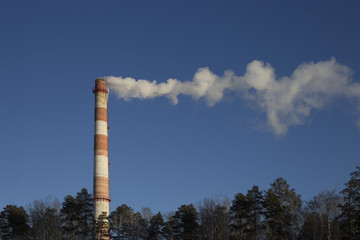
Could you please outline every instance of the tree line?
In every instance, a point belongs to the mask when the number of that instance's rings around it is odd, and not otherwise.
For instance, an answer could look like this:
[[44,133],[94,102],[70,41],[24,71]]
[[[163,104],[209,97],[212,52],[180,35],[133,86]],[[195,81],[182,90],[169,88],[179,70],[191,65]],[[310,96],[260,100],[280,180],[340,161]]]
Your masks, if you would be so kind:
[[355,171],[350,174],[350,180],[345,184],[345,188],[338,194],[335,190],[321,192],[305,203],[284,178],[277,178],[267,190],[260,191],[258,186],[254,186],[245,193],[237,193],[231,201],[227,198],[210,199],[206,198],[195,205],[191,204],[181,205],[175,212],[153,214],[149,208],[142,208],[141,212],[136,212],[129,206],[125,204],[119,206],[107,216],[103,213],[96,222],[93,217],[94,209],[92,195],[84,188],[74,196],[68,195],[61,204],[57,199],[37,200],[30,204],[26,210],[23,206],[7,205],[0,214],[0,239],[61,240],[65,239],[76,240],[93,239],[94,235],[100,238],[135,240],[230,240],[234,239],[247,240],[261,240],[265,239],[288,240],[347,240],[360,239],[360,167],[356,167]]

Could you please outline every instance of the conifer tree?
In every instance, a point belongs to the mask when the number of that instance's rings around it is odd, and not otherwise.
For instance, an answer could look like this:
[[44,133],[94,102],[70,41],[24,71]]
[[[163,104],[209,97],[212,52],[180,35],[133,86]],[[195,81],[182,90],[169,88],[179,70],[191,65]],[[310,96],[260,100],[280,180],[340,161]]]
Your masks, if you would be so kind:
[[150,224],[148,230],[148,239],[151,240],[159,240],[163,239],[164,234],[163,232],[165,225],[162,215],[159,211],[156,215],[152,216],[152,217],[150,220]]
[[132,217],[134,214],[133,209],[125,204],[121,204],[123,205],[117,207],[116,210],[111,213],[110,218],[110,225],[112,234],[115,240],[116,239],[126,239],[130,237],[132,230],[131,232],[132,221]]
[[263,213],[263,197],[257,186],[253,186],[251,190],[249,190],[246,196],[241,193],[236,194],[234,199],[232,203],[231,211],[232,221],[232,227],[235,233],[236,238],[245,239],[250,239],[254,240],[259,239],[259,237],[263,227],[261,220]]
[[340,216],[340,220],[341,230],[342,239],[359,239],[360,233],[360,167],[356,165],[356,170],[350,174],[350,180],[344,185],[347,187],[340,192],[343,196],[345,202],[341,205],[342,213]]
[[109,239],[110,238],[109,223],[109,217],[108,217],[106,212],[104,212],[100,214],[96,220],[94,226],[94,230],[95,234],[94,239],[97,240]]
[[78,213],[77,202],[76,200],[73,196],[69,195],[67,196],[66,196],[62,205],[61,213],[62,227],[64,234],[65,238],[72,240],[74,240],[79,228],[78,217]]
[[92,197],[84,187],[80,192],[78,192],[76,197],[69,195],[66,196],[62,205],[61,213],[62,227],[64,234],[67,239],[79,239],[83,240],[92,238],[93,226],[93,204]]
[[267,229],[267,234],[268,238],[273,239],[282,240],[295,239],[299,231],[298,226],[299,216],[299,212],[301,208],[301,200],[300,195],[296,194],[294,189],[290,189],[290,187],[286,180],[282,178],[277,178],[271,185],[271,186],[265,193],[264,206],[265,220]]
[[85,187],[79,192],[77,193],[76,200],[78,217],[79,227],[79,231],[77,235],[78,235],[80,239],[84,240],[88,239],[92,239],[93,227],[94,217],[93,213],[94,211],[93,200],[92,196]]
[[247,199],[246,195],[245,195],[241,193],[236,193],[235,198],[232,202],[231,211],[231,226],[234,234],[233,234],[235,239],[244,239],[246,234],[245,232],[247,228],[249,222],[248,218],[249,214],[249,209],[250,209],[248,200]]
[[26,212],[22,206],[18,207],[14,205],[7,205],[4,209],[0,214],[1,232],[0,239],[5,240],[19,240],[28,239],[29,229],[30,231],[29,220],[29,216]]
[[198,233],[199,229],[198,218],[198,213],[192,204],[188,205],[181,205],[175,213],[174,217],[173,238],[175,240],[195,240],[199,239],[199,235]]

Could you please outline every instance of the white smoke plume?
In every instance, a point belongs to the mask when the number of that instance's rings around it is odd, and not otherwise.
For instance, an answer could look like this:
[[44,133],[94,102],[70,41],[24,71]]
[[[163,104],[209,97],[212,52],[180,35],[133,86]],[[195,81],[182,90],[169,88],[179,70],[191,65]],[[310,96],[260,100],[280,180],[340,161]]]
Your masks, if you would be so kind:
[[[267,123],[276,135],[286,135],[288,127],[303,124],[312,111],[320,109],[338,97],[355,98],[360,98],[360,84],[352,81],[352,72],[347,66],[340,64],[333,58],[326,61],[304,63],[298,66],[290,76],[276,77],[274,68],[269,64],[256,60],[249,63],[243,76],[236,76],[231,70],[225,71],[224,76],[219,76],[213,73],[207,68],[200,68],[195,74],[192,81],[181,81],[170,78],[165,82],[157,83],[157,81],[137,80],[129,77],[125,78],[121,77],[105,77],[108,85],[118,97],[126,100],[130,100],[134,98],[145,99],[150,99],[162,96],[169,98],[174,105],[178,104],[178,95],[189,95],[195,99],[203,98],[208,106],[213,106],[224,98],[224,91],[237,93],[244,100],[249,101],[267,115]],[[360,119],[358,123],[360,128]]]

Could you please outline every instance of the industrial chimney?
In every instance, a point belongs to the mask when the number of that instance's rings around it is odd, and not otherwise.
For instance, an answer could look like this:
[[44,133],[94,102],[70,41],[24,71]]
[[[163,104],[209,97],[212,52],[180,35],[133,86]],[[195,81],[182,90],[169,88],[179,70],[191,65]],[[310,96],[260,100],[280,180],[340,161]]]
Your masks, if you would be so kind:
[[[109,206],[110,202],[109,193],[109,172],[108,149],[108,111],[107,107],[108,97],[108,93],[109,93],[105,79],[100,78],[95,80],[95,87],[93,91],[95,95],[95,125],[94,148],[94,171],[93,194],[94,196],[95,220],[98,220],[100,214],[105,213],[107,217],[110,211]],[[96,239],[107,239],[109,238],[99,236],[95,236]]]

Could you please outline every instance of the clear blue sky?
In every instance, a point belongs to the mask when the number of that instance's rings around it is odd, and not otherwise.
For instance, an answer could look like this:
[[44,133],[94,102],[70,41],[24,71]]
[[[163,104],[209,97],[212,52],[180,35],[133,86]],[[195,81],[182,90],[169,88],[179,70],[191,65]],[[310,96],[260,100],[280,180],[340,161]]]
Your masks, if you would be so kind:
[[[359,1],[109,1],[4,1],[0,2],[0,77],[1,81],[0,142],[0,207],[10,204],[26,206],[30,202],[52,195],[62,201],[67,194],[74,195],[84,187],[92,191],[93,158],[94,96],[91,90],[96,78],[109,75],[164,81],[172,77],[183,81],[190,80],[199,67],[207,67],[220,76],[230,68],[238,75],[243,75],[247,64],[255,59],[270,63],[278,76],[288,76],[302,63],[312,61],[325,61],[335,56],[336,61],[352,69],[354,82],[360,82],[360,60]],[[261,127],[266,121],[266,115],[239,98],[228,99],[209,108],[202,99],[196,101],[187,96],[180,96],[180,103],[174,107],[165,97],[152,100],[117,100],[113,93],[109,98],[110,146],[110,172],[111,210],[124,202],[138,211],[143,206],[150,207],[154,212],[175,210],[182,204],[195,203],[206,197],[215,197],[221,193],[232,199],[237,192],[245,192],[256,184],[264,191],[278,177],[283,177],[306,200],[323,190],[334,189],[341,190],[359,161],[360,151],[360,134],[356,124],[359,113],[359,100],[338,98],[320,110],[314,110],[302,125],[290,127],[286,135],[279,137]]]

